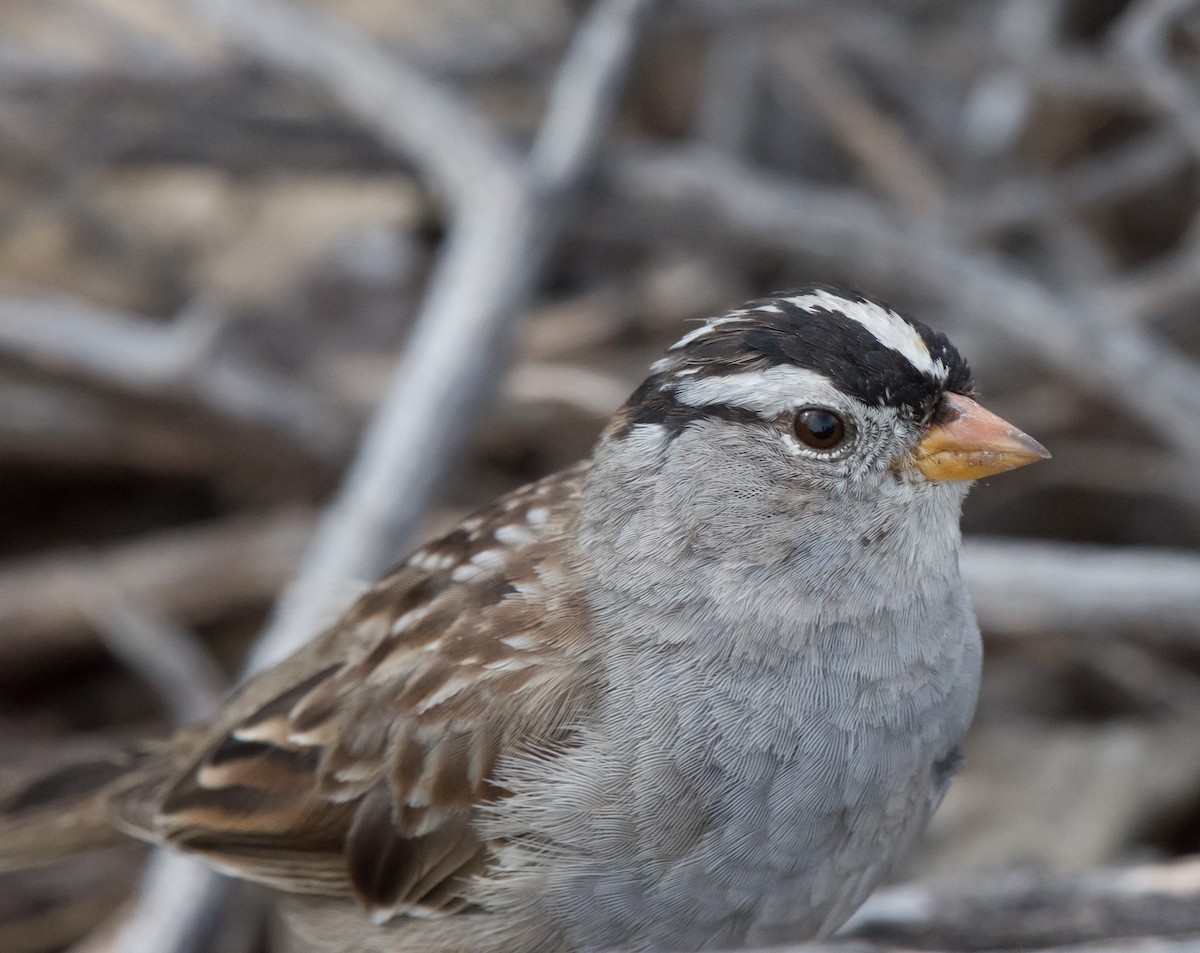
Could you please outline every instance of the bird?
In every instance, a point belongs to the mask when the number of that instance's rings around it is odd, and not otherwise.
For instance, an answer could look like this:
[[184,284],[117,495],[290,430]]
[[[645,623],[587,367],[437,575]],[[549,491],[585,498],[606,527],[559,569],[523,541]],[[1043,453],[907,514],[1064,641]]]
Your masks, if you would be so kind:
[[840,927],[920,835],[954,775],[979,688],[982,640],[959,570],[961,505],[973,481],[1049,457],[1039,443],[979,404],[968,363],[942,333],[857,292],[818,285],[755,300],[689,330],[651,366],[649,376],[613,415],[587,460],[500,498],[414,552],[302,650],[237,689],[208,723],[37,779],[0,798],[0,867],[26,865],[128,836],[197,855],[222,871],[291,894],[298,948],[376,953],[672,953],[759,948],[828,936]]

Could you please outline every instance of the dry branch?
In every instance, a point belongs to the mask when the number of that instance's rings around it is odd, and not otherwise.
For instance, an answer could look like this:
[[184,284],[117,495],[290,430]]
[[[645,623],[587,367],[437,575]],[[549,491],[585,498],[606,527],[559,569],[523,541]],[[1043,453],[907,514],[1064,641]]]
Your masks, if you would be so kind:
[[1170,64],[1170,40],[1168,33],[1176,18],[1195,9],[1194,0],[1142,0],[1129,6],[1115,30],[1115,44],[1146,96],[1171,118],[1176,129],[1186,140],[1194,152],[1200,153],[1200,99],[1195,92],[1194,84]]
[[348,429],[339,417],[307,391],[263,369],[210,354],[204,321],[184,321],[164,326],[146,320],[117,314],[62,297],[0,294],[0,363],[38,373],[41,377],[80,385],[98,392],[197,414],[207,427],[220,427],[252,445],[252,438],[294,446],[307,455],[327,461],[341,454]]
[[789,45],[778,52],[779,67],[791,86],[805,98],[829,129],[830,133],[863,171],[863,175],[900,209],[917,219],[928,219],[940,214],[944,205],[944,187],[935,169],[910,140],[902,124],[876,107],[856,86],[833,52],[826,50],[820,42],[809,41]]
[[1095,870],[1079,874],[1061,875],[1015,872],[967,877],[954,884],[910,885],[883,891],[870,899],[844,930],[853,938],[917,948],[973,951],[1009,948],[1031,948],[1088,944],[1098,949],[1142,949],[1133,940],[1157,943],[1155,938],[1190,937],[1193,944],[1200,942],[1200,861],[1189,859],[1164,864]]
[[440,479],[470,431],[473,416],[493,386],[508,349],[512,321],[541,272],[554,237],[564,221],[576,185],[590,167],[604,127],[614,110],[639,33],[653,5],[649,0],[606,0],[593,6],[579,28],[551,92],[547,111],[526,163],[514,172],[504,161],[497,164],[465,197],[421,309],[411,340],[336,500],[325,514],[301,570],[281,602],[278,613],[254,649],[253,664],[264,665],[288,655],[341,607],[347,579],[371,579],[397,558],[422,517]]
[[[458,214],[419,315],[412,341],[370,426],[339,496],[326,513],[300,572],[250,655],[251,670],[281,659],[313,635],[335,606],[347,579],[373,577],[394,558],[400,542],[409,537],[435,486],[467,433],[473,415],[496,378],[515,314],[537,279],[580,179],[587,171],[618,97],[641,29],[654,4],[649,0],[604,0],[588,10],[561,67],[528,162],[518,165],[483,121],[456,98],[403,63],[396,63],[342,25],[269,0],[184,0],[258,58],[316,79],[390,144],[412,155],[445,190]],[[154,919],[157,945],[180,952],[193,942],[205,918],[198,907],[174,907],[169,923]],[[142,897],[130,923],[151,922],[156,904],[153,892]],[[171,873],[160,860],[151,890],[170,890]],[[190,885],[198,896],[212,894],[209,886]]]
[[966,250],[938,232],[902,226],[858,194],[783,180],[724,158],[696,152],[645,152],[621,157],[609,166],[610,184],[632,208],[673,216],[679,231],[705,231],[721,240],[782,250],[825,265],[884,292],[919,297],[935,296],[957,315],[1029,349],[1086,392],[1108,400],[1117,400],[1149,430],[1192,460],[1200,460],[1200,370],[1173,349],[1130,327],[1093,320],[988,253]]
[[982,627],[992,635],[1023,636],[1052,633],[1089,637],[1118,633],[1133,634],[1149,642],[1177,642],[1200,647],[1200,555],[1191,552],[1107,547],[1076,544],[991,541],[977,538],[967,541],[961,565]]
[[46,556],[0,566],[0,669],[10,676],[26,668],[50,664],[79,649],[97,644],[92,633],[91,609],[98,594],[119,593],[131,602],[155,605],[186,625],[206,623],[240,608],[266,605],[294,571],[312,528],[312,515],[302,510],[285,510],[264,516],[239,516],[189,529],[174,530],[117,545],[98,552],[82,550]]
[[138,605],[118,591],[111,591],[93,593],[94,601],[85,607],[93,619],[96,630],[107,649],[142,678],[155,692],[177,726],[185,726],[212,715],[224,691],[225,677],[216,663],[191,632],[186,631],[157,607]]
[[344,109],[364,123],[381,141],[412,160],[425,175],[444,190],[447,200],[456,205],[486,188],[494,178],[512,174],[517,160],[482,115],[443,85],[431,79],[402,59],[385,54],[378,46],[340,20],[283,0],[175,0],[176,4],[215,26],[224,38],[252,60],[308,80],[335,99]]
[[1087,208],[1115,202],[1185,169],[1189,160],[1188,149],[1174,134],[1155,132],[1084,160],[1054,177],[1036,178],[1027,174],[958,201],[955,207],[956,225],[966,235],[978,240],[1000,230],[1033,223],[1044,223]]

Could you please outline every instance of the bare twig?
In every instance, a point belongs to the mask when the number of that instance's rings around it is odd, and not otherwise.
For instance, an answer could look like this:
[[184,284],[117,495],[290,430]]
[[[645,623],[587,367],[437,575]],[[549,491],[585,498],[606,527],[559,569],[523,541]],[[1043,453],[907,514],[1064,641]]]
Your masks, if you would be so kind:
[[0,296],[0,362],[121,397],[137,399],[200,413],[209,425],[220,424],[227,430],[293,444],[309,455],[326,460],[339,454],[347,433],[342,420],[312,394],[273,374],[209,354],[204,334],[196,334],[199,321],[163,326],[146,320],[113,313],[69,299],[9,293]]
[[943,187],[935,168],[915,147],[900,123],[877,108],[858,90],[832,53],[816,39],[787,45],[778,56],[780,68],[792,87],[803,96],[829,129],[831,134],[862,169],[865,177],[907,214],[920,218],[937,217],[944,204]]
[[1134,192],[1185,168],[1189,159],[1188,149],[1175,135],[1155,132],[1090,158],[1052,178],[1040,179],[1026,175],[1014,181],[1007,181],[956,203],[954,210],[956,224],[964,234],[976,238],[1007,228],[1046,220],[1097,205],[1110,205]]
[[1128,6],[1114,32],[1116,45],[1147,97],[1172,119],[1175,126],[1195,152],[1200,152],[1200,96],[1196,95],[1194,82],[1188,80],[1169,64],[1168,31],[1176,17],[1195,8],[1194,0],[1142,0]]
[[289,654],[341,606],[345,580],[372,578],[399,556],[402,544],[411,538],[439,479],[468,433],[476,409],[494,382],[511,332],[512,319],[541,271],[552,237],[561,225],[574,184],[588,168],[601,131],[613,109],[642,23],[653,4],[647,0],[609,0],[592,6],[567,55],[527,165],[518,173],[492,174],[490,192],[464,206],[429,288],[410,345],[364,438],[362,448],[335,502],[326,513],[301,571],[281,603],[277,615],[256,646],[252,664],[263,665]]
[[312,528],[312,514],[301,510],[285,510],[264,516],[236,517],[188,529],[171,530],[96,552],[73,551],[0,566],[0,667],[9,675],[59,659],[82,646],[95,645],[89,610],[94,594],[117,590],[133,603],[155,605],[185,625],[207,622],[240,608],[266,605],[293,572]]
[[992,332],[1020,342],[1083,390],[1107,400],[1117,399],[1153,433],[1193,460],[1200,459],[1200,369],[1172,349],[1135,330],[1093,322],[1032,281],[987,254],[963,249],[936,232],[903,228],[858,194],[808,186],[752,172],[744,165],[716,156],[687,152],[627,155],[611,166],[611,184],[633,205],[685,219],[692,233],[705,227],[730,240],[787,250],[891,293],[939,297],[958,315]]
[[[285,656],[310,637],[337,604],[346,579],[373,577],[393,559],[400,543],[411,534],[437,482],[469,428],[472,415],[495,378],[514,315],[538,277],[575,185],[587,169],[616,101],[651,0],[606,0],[591,7],[566,56],[527,164],[516,166],[480,117],[408,67],[388,59],[348,29],[268,0],[183,0],[261,58],[317,79],[390,143],[412,154],[448,192],[459,213],[420,314],[411,344],[374,419],[338,498],[326,513],[300,573],[250,655],[251,671]],[[180,951],[193,942],[201,921],[199,909],[184,904],[157,933],[157,949]],[[153,907],[154,897],[146,894],[138,909]]]
[[756,122],[756,114],[766,61],[767,45],[763,30],[754,24],[731,24],[714,34],[710,41],[704,79],[704,86],[697,117],[697,138],[712,147],[739,156],[745,155],[750,144]]
[[1105,634],[1133,633],[1148,641],[1182,640],[1193,646],[1200,644],[1200,556],[1189,552],[1108,547],[1074,544],[988,541],[978,538],[967,541],[962,565],[982,627],[992,635],[1025,635],[1055,633],[1092,637]]
[[[883,891],[868,901],[843,932],[857,939],[933,949],[974,950],[1087,944],[1080,949],[1142,950],[1141,941],[1153,947],[1167,937],[1200,936],[1200,862],[1191,859],[1162,864],[1097,870],[1081,874],[1054,876],[1036,873],[1016,872],[962,878],[957,884],[916,884]],[[1106,942],[1128,937],[1123,944]]]
[[284,0],[176,0],[177,4],[216,26],[225,38],[251,59],[311,80],[369,127],[380,140],[414,161],[428,177],[443,189],[448,200],[455,205],[487,189],[493,180],[514,174],[517,160],[483,116],[441,84],[435,82],[402,59],[388,55],[341,20]]
[[181,727],[208,716],[214,711],[224,689],[225,677],[213,659],[192,634],[185,631],[159,608],[135,604],[118,589],[93,592],[91,602],[86,606],[106,647],[151,686],[171,714],[173,723]]

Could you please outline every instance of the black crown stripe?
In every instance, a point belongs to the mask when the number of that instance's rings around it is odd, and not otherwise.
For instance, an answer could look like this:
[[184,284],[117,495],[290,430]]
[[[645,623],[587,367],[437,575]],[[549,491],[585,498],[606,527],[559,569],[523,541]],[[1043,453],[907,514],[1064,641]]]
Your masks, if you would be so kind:
[[974,391],[967,363],[945,336],[898,312],[892,312],[914,328],[932,356],[946,367],[946,379],[920,371],[904,354],[882,343],[865,327],[832,304],[801,308],[787,299],[824,290],[852,304],[873,303],[855,292],[811,288],[749,303],[744,311],[733,312],[687,343],[668,352],[663,369],[652,375],[630,399],[622,425],[624,431],[636,424],[662,424],[674,436],[694,421],[711,418],[760,423],[764,417],[752,409],[729,403],[693,406],[679,401],[675,387],[688,381],[765,370],[775,366],[793,366],[821,374],[840,390],[869,406],[892,407],[914,420],[931,420],[946,391],[968,395]]

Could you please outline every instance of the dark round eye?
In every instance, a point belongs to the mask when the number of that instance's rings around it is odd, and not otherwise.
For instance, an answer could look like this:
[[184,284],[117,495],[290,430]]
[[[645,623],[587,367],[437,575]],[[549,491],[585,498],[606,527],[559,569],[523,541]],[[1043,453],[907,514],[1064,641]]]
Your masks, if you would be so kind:
[[826,450],[834,448],[843,441],[846,432],[844,423],[840,417],[831,411],[819,408],[809,408],[798,411],[794,421],[794,429],[797,436],[803,443],[815,449]]

